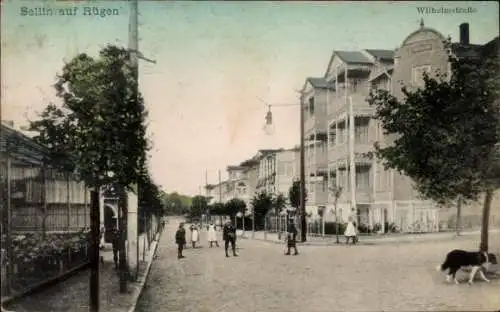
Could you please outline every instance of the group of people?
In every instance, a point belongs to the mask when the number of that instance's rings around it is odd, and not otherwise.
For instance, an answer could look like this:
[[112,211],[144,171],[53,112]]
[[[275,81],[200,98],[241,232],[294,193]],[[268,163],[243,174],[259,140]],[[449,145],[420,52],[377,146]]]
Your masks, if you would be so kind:
[[[225,221],[222,231],[222,238],[225,242],[224,247],[226,257],[229,257],[229,247],[230,245],[234,257],[238,256],[236,253],[236,228],[229,219]],[[287,250],[285,251],[285,255],[291,255],[291,249],[294,248],[294,255],[299,255],[296,239],[297,240],[298,231],[293,220],[289,220],[287,228]],[[184,223],[180,223],[175,235],[175,241],[178,246],[178,259],[184,258],[183,253],[187,243],[186,235],[186,231],[184,227]],[[347,245],[351,240],[353,245],[357,243],[357,238],[356,225],[353,217],[349,215],[347,226],[344,235],[346,238],[346,243]],[[212,221],[207,227],[207,240],[211,249],[215,243],[215,247],[219,247],[216,226]],[[191,235],[191,244],[192,248],[196,248],[200,238],[200,232],[201,226],[198,224],[193,224],[189,227]]]
[[[232,224],[231,220],[227,220],[223,227],[223,239],[225,243],[225,253],[226,257],[229,257],[229,245],[231,245],[233,256],[238,256],[236,253],[236,228]],[[184,223],[180,223],[177,231],[175,236],[175,240],[178,247],[178,259],[184,258],[183,251],[186,246],[187,242],[186,235],[186,231],[184,227]],[[207,240],[210,245],[211,249],[215,243],[215,247],[219,247],[219,242],[218,244],[216,225],[212,222],[207,226]],[[200,232],[201,226],[198,224],[193,224],[189,227],[191,234],[191,242],[192,248],[196,248],[200,238]]]

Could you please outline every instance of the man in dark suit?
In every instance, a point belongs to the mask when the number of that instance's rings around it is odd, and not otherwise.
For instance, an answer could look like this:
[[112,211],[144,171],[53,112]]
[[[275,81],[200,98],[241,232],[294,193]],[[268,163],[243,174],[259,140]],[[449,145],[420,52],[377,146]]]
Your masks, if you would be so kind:
[[178,246],[178,259],[184,258],[184,256],[182,254],[182,252],[186,243],[186,233],[184,227],[184,223],[180,223],[179,226],[178,230],[176,231],[175,238],[176,243]]
[[288,226],[287,235],[287,251],[284,255],[290,255],[291,248],[295,249],[294,250],[294,255],[298,255],[299,254],[296,246],[296,240],[298,232],[294,223],[295,222],[289,222]]
[[231,247],[233,252],[233,256],[237,257],[235,243],[236,245],[236,229],[232,224],[232,223],[229,219],[225,224],[223,228],[223,239],[225,242],[225,251],[226,257],[229,257],[228,250],[229,244],[231,244]]

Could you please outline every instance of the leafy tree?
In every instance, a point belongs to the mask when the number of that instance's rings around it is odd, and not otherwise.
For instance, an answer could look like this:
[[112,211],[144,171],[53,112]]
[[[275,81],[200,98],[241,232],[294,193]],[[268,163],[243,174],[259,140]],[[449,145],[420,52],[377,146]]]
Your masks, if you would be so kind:
[[496,188],[500,170],[498,152],[496,146],[499,137],[498,102],[498,68],[497,47],[491,55],[472,58],[458,58],[450,54],[451,72],[450,78],[438,73],[433,77],[424,74],[424,87],[416,89],[401,87],[404,98],[400,100],[384,90],[378,90],[370,94],[368,102],[376,108],[375,118],[381,121],[385,134],[396,138],[388,147],[375,146],[375,154],[383,161],[385,166],[404,173],[412,178],[418,191],[425,197],[436,201],[441,204],[448,204],[460,198],[465,201],[476,201],[480,194],[485,194],[480,250],[488,251],[488,223],[491,201]]
[[254,216],[255,224],[260,226],[264,224],[265,218],[270,210],[273,208],[273,196],[265,191],[255,195],[252,199],[251,202],[254,212]]
[[192,198],[192,203],[190,211],[190,216],[196,218],[201,218],[202,215],[205,214],[208,209],[208,200],[205,196],[197,195]]
[[[291,206],[297,209],[299,209],[300,205],[300,184],[301,186],[300,180],[295,180],[289,190],[289,199]],[[307,191],[305,195],[305,199],[307,202]]]
[[[142,97],[137,90],[137,78],[129,61],[129,51],[113,46],[108,46],[100,51],[98,58],[93,58],[83,52],[65,64],[55,83],[56,94],[62,101],[61,108],[52,103],[39,115],[40,119],[30,122],[30,130],[38,132],[34,140],[51,148],[55,164],[60,160],[68,160],[61,163],[76,169],[87,185],[92,186],[116,183],[126,188],[142,182],[147,175],[145,162],[148,145],[145,122],[146,114]],[[110,171],[114,173],[113,178],[106,175]]]
[[162,193],[162,200],[166,210],[168,214],[173,215],[182,215],[190,213],[191,208],[192,204],[192,199],[188,196],[177,193],[179,192],[174,192],[169,194],[165,193]]
[[282,193],[279,194],[273,198],[273,203],[274,213],[278,216],[281,212],[286,206],[287,199]]
[[[244,213],[246,210],[246,203],[242,200],[239,198],[232,198],[232,199],[225,203],[225,209],[226,213],[230,216],[231,219],[235,219],[237,214],[240,212]],[[235,224],[236,226],[236,222],[235,220]]]
[[211,206],[211,210],[210,211],[211,215],[215,215],[220,216],[226,215],[226,211],[224,203],[216,202]]
[[287,199],[282,193],[279,194],[273,198],[273,203],[274,213],[276,217],[276,229],[278,233],[279,237],[281,237],[280,226],[281,219],[280,215],[282,211],[286,206]]

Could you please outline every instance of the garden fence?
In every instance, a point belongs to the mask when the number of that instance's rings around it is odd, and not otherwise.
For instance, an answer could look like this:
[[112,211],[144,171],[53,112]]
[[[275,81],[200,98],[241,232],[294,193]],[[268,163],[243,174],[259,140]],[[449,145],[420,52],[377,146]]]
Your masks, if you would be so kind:
[[2,275],[1,292],[2,298],[13,296],[24,292],[39,284],[64,274],[78,267],[88,263],[88,245],[90,217],[89,191],[76,175],[70,172],[64,172],[51,167],[50,164],[24,157],[18,150],[0,160],[1,209],[2,213],[2,233],[1,240],[2,246],[1,265]]

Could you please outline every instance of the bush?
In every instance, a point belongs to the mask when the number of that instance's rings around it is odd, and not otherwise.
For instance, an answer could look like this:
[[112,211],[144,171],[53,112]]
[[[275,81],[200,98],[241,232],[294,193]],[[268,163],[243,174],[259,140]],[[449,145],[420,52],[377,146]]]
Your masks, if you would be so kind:
[[[325,234],[328,235],[337,235],[336,228],[337,230],[337,227],[336,222],[325,222]],[[345,231],[346,227],[346,224],[339,222],[338,227],[338,233],[339,235],[343,235]]]

